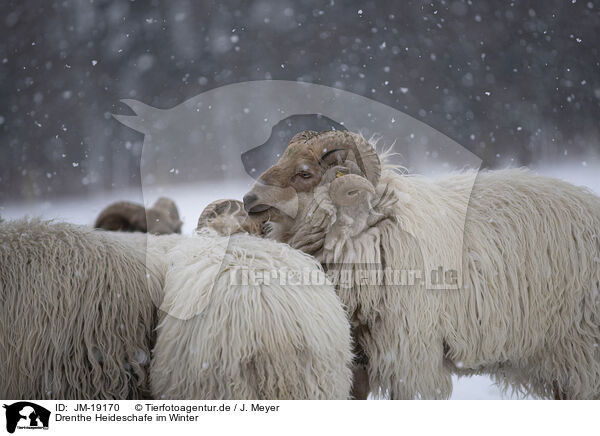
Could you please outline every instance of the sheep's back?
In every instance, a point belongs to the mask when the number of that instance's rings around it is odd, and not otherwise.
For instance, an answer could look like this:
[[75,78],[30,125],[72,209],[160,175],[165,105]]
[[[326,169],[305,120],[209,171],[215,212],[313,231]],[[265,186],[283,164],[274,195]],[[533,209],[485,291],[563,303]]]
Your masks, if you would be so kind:
[[[232,276],[234,272],[264,272],[292,270],[301,274],[323,275],[321,267],[314,259],[286,245],[246,235],[235,235],[228,239],[206,231],[194,240],[190,239],[174,247],[167,256],[170,266],[165,285],[165,302],[161,308],[168,312],[159,325],[151,376],[153,392],[156,398],[187,399],[289,399],[348,398],[351,381],[349,366],[351,359],[349,325],[342,306],[331,285],[280,284],[279,279],[273,278],[267,283],[244,282],[242,275]],[[218,254],[226,252],[222,260]]]
[[159,303],[162,284],[158,266],[159,260],[148,256],[144,248],[111,238],[111,234],[73,225],[32,220],[0,223],[0,299],[2,306],[0,320],[0,372],[3,376],[0,382],[0,397],[5,398],[102,399],[115,398],[136,398],[147,395],[147,373],[155,323],[155,302]]
[[[562,181],[536,175],[523,169],[455,174],[436,181],[385,173],[381,179],[396,191],[398,198],[395,222],[387,221],[380,225],[382,260],[387,267],[399,269],[427,267],[422,251],[438,254],[442,267],[453,264],[459,254],[462,270],[462,283],[460,289],[430,290],[423,286],[403,287],[386,286],[381,288],[379,315],[370,324],[370,344],[365,341],[370,357],[377,361],[388,362],[386,351],[395,348],[401,364],[381,365],[377,383],[402,397],[422,396],[431,397],[445,396],[449,378],[446,363],[455,363],[454,370],[462,373],[489,372],[497,374],[501,381],[511,380],[513,386],[543,396],[552,396],[552,384],[544,381],[556,380],[570,398],[594,398],[600,390],[600,304],[598,293],[600,282],[600,245],[598,239],[600,224],[600,199],[588,190]],[[394,381],[392,368],[415,368],[418,361],[432,362],[430,374],[446,374],[443,382],[428,376],[413,386]],[[443,386],[440,396],[434,391],[436,386]],[[463,210],[464,199],[468,199],[468,207]],[[390,337],[390,331],[398,331],[396,337]],[[406,374],[404,379],[419,380]]]
[[[479,173],[471,195],[465,225],[463,254],[464,286],[459,295],[442,315],[451,345],[450,358],[465,368],[485,367],[486,362],[503,362],[504,371],[530,381],[546,371],[546,379],[557,378],[563,386],[572,386],[572,396],[587,397],[599,394],[600,386],[600,302],[598,295],[600,280],[600,199],[588,190],[556,179],[539,176],[523,170],[505,170]],[[524,378],[518,373],[537,367],[535,376]],[[533,392],[548,396],[547,387],[533,387]]]

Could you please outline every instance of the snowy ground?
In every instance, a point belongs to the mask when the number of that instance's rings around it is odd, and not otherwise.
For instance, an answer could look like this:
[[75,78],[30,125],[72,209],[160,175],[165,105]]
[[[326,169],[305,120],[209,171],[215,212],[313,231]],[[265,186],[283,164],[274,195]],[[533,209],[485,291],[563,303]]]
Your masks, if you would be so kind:
[[[72,198],[34,203],[35,204],[16,203],[0,206],[0,215],[4,218],[16,218],[28,215],[33,217],[54,218],[80,224],[92,225],[95,218],[104,207],[114,201],[127,200],[142,203],[145,199],[147,204],[151,203],[155,198],[144,199],[139,191],[132,190],[99,194],[82,198]],[[195,228],[198,217],[205,206],[210,202],[219,198],[236,198],[240,199],[247,190],[246,184],[232,182],[215,186],[187,186],[178,188],[176,195],[172,192],[168,193],[178,205],[184,224],[183,233],[188,234]],[[546,166],[534,169],[538,173],[560,178],[578,185],[587,186],[600,195],[600,168],[595,165],[589,165],[582,162],[571,163],[558,166]],[[474,376],[472,377],[454,378],[454,388],[452,399],[460,400],[467,399],[515,399],[519,397],[509,394],[503,395],[487,376]]]

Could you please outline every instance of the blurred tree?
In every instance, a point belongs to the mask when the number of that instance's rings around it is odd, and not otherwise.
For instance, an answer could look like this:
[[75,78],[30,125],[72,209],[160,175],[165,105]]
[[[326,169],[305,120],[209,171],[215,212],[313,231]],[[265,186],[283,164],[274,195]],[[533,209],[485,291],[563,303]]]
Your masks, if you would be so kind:
[[139,161],[143,137],[116,122],[109,114],[129,112],[118,100],[131,97],[161,108],[171,107],[210,88],[247,80],[279,79],[308,81],[340,88],[378,100],[418,118],[483,157],[485,166],[523,164],[598,151],[600,106],[600,6],[595,0],[498,3],[462,1],[376,1],[353,2],[231,1],[225,2],[184,0],[139,2],[125,0],[61,1],[47,2],[4,0],[0,46],[0,202],[12,198],[35,198],[139,185]]

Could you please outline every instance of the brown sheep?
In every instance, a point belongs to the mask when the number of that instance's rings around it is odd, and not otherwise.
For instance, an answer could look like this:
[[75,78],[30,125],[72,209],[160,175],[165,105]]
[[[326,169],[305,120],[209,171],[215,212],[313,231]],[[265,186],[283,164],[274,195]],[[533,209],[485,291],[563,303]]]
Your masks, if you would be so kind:
[[159,235],[164,234],[181,233],[182,220],[180,220],[178,211],[174,201],[168,198],[160,197],[151,208],[146,209],[141,205],[134,203],[125,201],[113,203],[102,211],[95,222],[94,227],[106,230],[150,233]]

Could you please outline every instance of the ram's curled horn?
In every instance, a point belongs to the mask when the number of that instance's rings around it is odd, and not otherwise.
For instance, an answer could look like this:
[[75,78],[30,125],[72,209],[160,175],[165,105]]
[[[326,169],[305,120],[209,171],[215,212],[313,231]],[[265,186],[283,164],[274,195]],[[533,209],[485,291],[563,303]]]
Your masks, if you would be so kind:
[[370,181],[373,186],[377,186],[381,173],[381,163],[376,151],[370,143],[359,135],[343,131],[332,131],[330,132],[324,132],[318,136],[318,140],[323,141],[324,145],[323,150],[329,150],[328,152],[338,149],[344,149],[349,151],[347,159],[354,161],[360,168],[366,178]]
[[301,132],[294,135],[290,141],[290,143],[295,142],[302,141],[306,142],[314,137],[319,135],[319,132],[311,130],[306,130]]
[[362,192],[367,192],[375,196],[375,189],[372,183],[364,177],[354,174],[348,174],[337,178],[332,181],[329,190],[330,197],[334,204],[341,206],[350,206],[354,204],[359,200],[358,195]]
[[249,219],[241,201],[229,199],[215,201],[211,203],[204,209],[199,218],[196,231],[198,231],[205,227],[213,229],[220,235],[225,236],[241,232],[246,232],[253,235],[259,235],[261,232],[262,224]]

